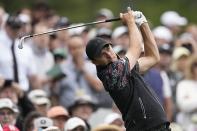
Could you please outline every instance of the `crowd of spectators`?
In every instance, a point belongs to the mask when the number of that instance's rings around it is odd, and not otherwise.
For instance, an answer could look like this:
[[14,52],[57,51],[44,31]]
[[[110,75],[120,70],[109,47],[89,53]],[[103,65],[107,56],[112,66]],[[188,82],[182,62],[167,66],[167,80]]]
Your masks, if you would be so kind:
[[[122,25],[114,27],[112,23],[104,23],[89,27],[82,27],[58,32],[31,38],[25,40],[23,49],[18,48],[20,37],[34,33],[41,33],[53,29],[63,28],[74,25],[83,24],[81,23],[72,23],[68,17],[59,15],[45,3],[38,3],[32,9],[28,8],[23,8],[13,13],[9,13],[5,11],[4,7],[0,6],[0,105],[0,131],[86,131],[125,131],[124,124],[120,113],[113,101],[104,89],[102,84],[96,74],[96,68],[87,57],[85,53],[86,42],[95,37],[100,37],[105,39],[111,43],[115,51],[120,57],[124,57],[129,43],[128,31],[126,26]],[[161,60],[157,65],[144,74],[144,79],[156,93],[166,112],[168,118],[171,123],[171,128],[175,131],[197,131],[197,33],[197,24],[187,20],[187,18],[182,16],[177,11],[165,11],[160,18],[160,25],[152,28],[159,51]],[[95,21],[114,18],[113,13],[108,9],[104,8],[99,10],[95,16]]]

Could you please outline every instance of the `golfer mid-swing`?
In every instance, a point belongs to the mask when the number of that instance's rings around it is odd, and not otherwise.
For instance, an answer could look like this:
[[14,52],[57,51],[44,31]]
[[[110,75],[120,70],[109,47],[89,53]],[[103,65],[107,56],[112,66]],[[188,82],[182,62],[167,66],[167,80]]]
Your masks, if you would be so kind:
[[[113,99],[122,114],[125,125],[127,131],[170,131],[168,122],[164,111],[162,106],[154,93],[146,84],[140,74],[145,72],[158,62],[160,58],[157,47],[155,41],[145,17],[141,12],[135,12],[135,19],[134,16],[134,12],[128,9],[128,13],[120,14],[120,18],[122,19],[123,23],[127,25],[129,32],[130,45],[126,54],[125,58],[121,58],[112,50],[111,44],[100,38],[95,38],[89,41],[86,47],[86,53],[90,60],[96,65],[97,69],[97,74],[99,78],[102,82],[106,91],[108,91],[110,95]],[[144,56],[140,57],[142,50],[141,42],[143,37],[144,45]],[[139,33],[138,27],[140,29]]]

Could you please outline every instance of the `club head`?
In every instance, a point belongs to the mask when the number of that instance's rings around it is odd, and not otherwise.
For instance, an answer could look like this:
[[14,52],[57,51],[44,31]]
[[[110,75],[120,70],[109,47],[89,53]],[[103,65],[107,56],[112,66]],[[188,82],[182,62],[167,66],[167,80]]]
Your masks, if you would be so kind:
[[23,44],[26,37],[22,37],[22,39],[21,37],[19,43],[18,48],[21,49],[23,48]]

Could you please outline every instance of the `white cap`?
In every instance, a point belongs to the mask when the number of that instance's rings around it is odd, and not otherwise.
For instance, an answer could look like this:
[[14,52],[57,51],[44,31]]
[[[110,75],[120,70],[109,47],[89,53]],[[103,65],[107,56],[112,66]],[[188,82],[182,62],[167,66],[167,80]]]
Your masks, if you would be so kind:
[[110,36],[111,38],[112,31],[110,29],[106,28],[100,28],[99,30],[98,28],[96,35],[99,36]]
[[112,34],[112,38],[115,39],[113,38],[118,38],[119,37],[125,33],[129,32],[128,31],[127,27],[123,26],[120,26],[116,28],[115,29]]
[[155,37],[161,39],[167,40],[168,42],[172,41],[173,37],[172,33],[167,27],[163,26],[159,26],[155,28],[154,27],[153,31],[152,31]]
[[160,18],[162,24],[169,27],[174,26],[183,26],[187,24],[188,22],[186,18],[179,15],[177,12],[173,11],[167,11],[163,13]]
[[172,56],[174,60],[177,60],[183,56],[189,56],[191,54],[189,50],[184,47],[176,47],[173,52]]
[[37,90],[32,90],[28,95],[28,97],[34,104],[39,105],[45,104],[50,105],[50,101],[47,97],[47,96],[46,92],[40,89],[35,89]]
[[36,129],[43,128],[47,128],[53,126],[53,122],[50,118],[46,117],[38,117],[40,118],[36,118],[34,121],[34,126]]
[[104,120],[105,125],[106,124],[110,124],[116,120],[118,119],[122,120],[122,118],[120,114],[116,113],[112,113],[108,115],[107,115]]
[[[70,35],[72,36],[75,35],[81,35],[81,33],[87,28],[85,26],[81,26],[83,27],[74,28],[70,30],[68,30]],[[78,24],[73,24],[69,26],[71,27],[74,26],[72,27],[78,26],[83,24],[85,23],[76,23]]]
[[31,21],[31,19],[29,15],[25,14],[19,14],[19,16],[18,16],[20,20],[24,23],[30,23]]
[[73,117],[69,119],[68,120],[65,124],[64,129],[66,131],[71,130],[79,126],[83,126],[82,127],[86,128],[86,126],[85,122],[81,119],[77,117]]
[[8,98],[1,98],[0,101],[0,109],[2,109],[7,108],[11,110],[15,113],[18,113],[19,112],[15,104]]
[[112,19],[114,17],[112,11],[106,8],[103,8],[98,11],[98,16],[104,16],[108,19]]

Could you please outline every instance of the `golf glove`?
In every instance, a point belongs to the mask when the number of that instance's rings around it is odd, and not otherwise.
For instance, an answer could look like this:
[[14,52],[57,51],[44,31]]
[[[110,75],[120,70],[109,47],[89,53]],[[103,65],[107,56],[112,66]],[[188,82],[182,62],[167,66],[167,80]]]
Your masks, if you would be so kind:
[[138,11],[134,11],[135,21],[136,25],[139,27],[144,23],[148,22],[147,21],[146,18],[143,14],[142,12]]

